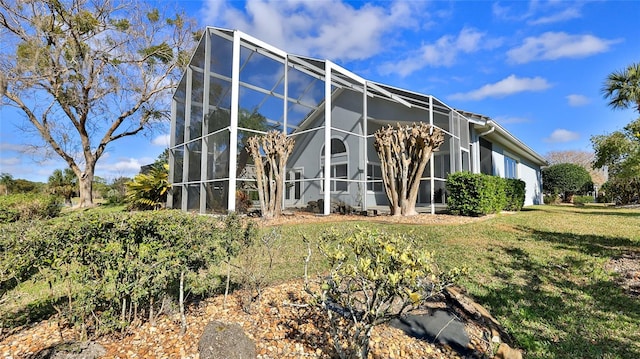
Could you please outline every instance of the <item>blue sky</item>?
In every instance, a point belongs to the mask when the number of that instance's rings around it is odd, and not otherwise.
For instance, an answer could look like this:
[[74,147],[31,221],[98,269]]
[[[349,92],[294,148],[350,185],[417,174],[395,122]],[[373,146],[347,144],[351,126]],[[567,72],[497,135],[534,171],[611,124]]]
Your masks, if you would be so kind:
[[[541,155],[551,151],[576,150],[591,151],[590,136],[619,130],[639,115],[631,110],[611,110],[600,92],[606,75],[640,60],[640,1],[498,1],[376,1],[372,2],[328,0],[311,1],[289,0],[252,0],[248,1],[184,0],[175,2],[203,26],[210,25],[240,30],[291,53],[329,59],[368,79],[435,96],[453,107],[491,117]],[[0,109],[0,172],[8,172],[15,177],[44,182],[54,169],[67,166],[55,157],[43,161],[41,154],[24,151],[34,139],[17,130],[24,120],[14,110],[6,107]],[[167,146],[168,133],[159,132],[116,141],[98,163],[97,175],[109,179],[137,174],[140,166],[152,162]]]

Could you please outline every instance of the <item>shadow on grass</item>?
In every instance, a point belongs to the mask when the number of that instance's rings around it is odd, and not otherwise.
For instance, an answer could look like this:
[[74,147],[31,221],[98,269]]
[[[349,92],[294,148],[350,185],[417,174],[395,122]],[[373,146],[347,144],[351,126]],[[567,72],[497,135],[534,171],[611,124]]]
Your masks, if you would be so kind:
[[21,327],[33,324],[48,319],[57,313],[54,306],[60,306],[67,302],[66,296],[54,299],[49,299],[33,302],[21,308],[17,311],[3,314],[0,320],[5,328],[20,330]]
[[633,241],[627,238],[609,236],[589,235],[546,231],[542,231],[528,227],[520,226],[517,228],[526,233],[533,239],[539,241],[553,243],[559,248],[570,250],[577,250],[585,254],[593,256],[598,256],[615,257],[620,255],[625,252],[634,251],[640,251],[640,241]]
[[515,337],[517,345],[525,349],[527,358],[640,358],[640,301],[625,294],[623,289],[600,266],[594,257],[617,256],[633,247],[638,248],[638,244],[623,238],[619,238],[538,231],[524,228],[535,240],[555,243],[570,252],[564,258],[548,257],[543,254],[530,254],[525,249],[509,246],[501,247],[495,257],[491,259],[495,277],[504,279],[504,283],[488,283],[486,294],[475,296],[480,302],[489,306],[492,312]]

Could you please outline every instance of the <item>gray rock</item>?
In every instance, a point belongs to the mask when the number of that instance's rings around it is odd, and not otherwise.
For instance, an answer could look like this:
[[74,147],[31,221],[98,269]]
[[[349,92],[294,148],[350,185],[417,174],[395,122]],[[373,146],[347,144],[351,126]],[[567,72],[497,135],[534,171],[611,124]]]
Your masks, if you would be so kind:
[[206,326],[198,344],[200,359],[252,359],[256,358],[256,349],[255,342],[247,336],[239,325],[235,324],[228,324],[216,321],[212,321]]
[[66,342],[44,349],[30,357],[32,359],[96,359],[101,357],[107,353],[104,347],[97,343],[92,341],[88,341],[86,342]]
[[449,346],[462,354],[466,354],[468,351],[470,340],[466,331],[463,323],[454,315],[444,310],[435,310],[429,314],[421,315],[407,315],[391,321],[390,325],[396,328],[403,330],[407,335],[433,343],[437,343]]

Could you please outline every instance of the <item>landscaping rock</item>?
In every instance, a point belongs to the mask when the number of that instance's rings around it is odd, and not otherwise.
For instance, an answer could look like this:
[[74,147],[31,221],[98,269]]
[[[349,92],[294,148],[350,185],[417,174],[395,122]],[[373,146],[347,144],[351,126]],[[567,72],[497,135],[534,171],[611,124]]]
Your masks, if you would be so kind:
[[251,359],[256,358],[256,346],[254,341],[248,337],[240,326],[236,324],[228,324],[216,321],[212,321],[206,326],[198,344],[200,359]]
[[461,354],[467,354],[470,343],[470,339],[465,330],[465,325],[454,315],[444,310],[435,310],[429,314],[419,315],[407,315],[391,321],[390,325],[396,328],[403,330],[406,334],[416,338],[422,339],[432,343],[437,343],[449,346]]
[[96,342],[90,341],[85,342],[66,342],[41,350],[30,358],[33,359],[94,359],[99,358],[106,354],[106,349]]

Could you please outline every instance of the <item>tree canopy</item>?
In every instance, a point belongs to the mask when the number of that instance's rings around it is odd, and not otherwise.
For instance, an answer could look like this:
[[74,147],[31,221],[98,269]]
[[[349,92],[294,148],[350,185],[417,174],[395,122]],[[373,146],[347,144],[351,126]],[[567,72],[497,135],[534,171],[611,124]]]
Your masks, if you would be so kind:
[[605,98],[609,99],[609,106],[615,109],[625,109],[633,107],[640,113],[640,62],[629,65],[626,69],[611,72],[604,83],[602,91]]
[[591,177],[585,168],[577,164],[571,163],[562,163],[549,166],[542,170],[543,185],[543,189],[548,192],[563,194],[565,201],[569,199],[571,195],[581,192],[591,181]]
[[146,2],[124,2],[105,0],[0,0],[0,30],[4,45],[0,52],[0,93],[3,103],[19,109],[26,117],[27,128],[41,138],[43,146],[64,159],[80,181],[80,207],[93,205],[92,184],[96,163],[104,154],[109,144],[121,138],[135,135],[163,121],[170,113],[169,96],[187,63],[194,44],[193,21],[180,14],[169,18]]

